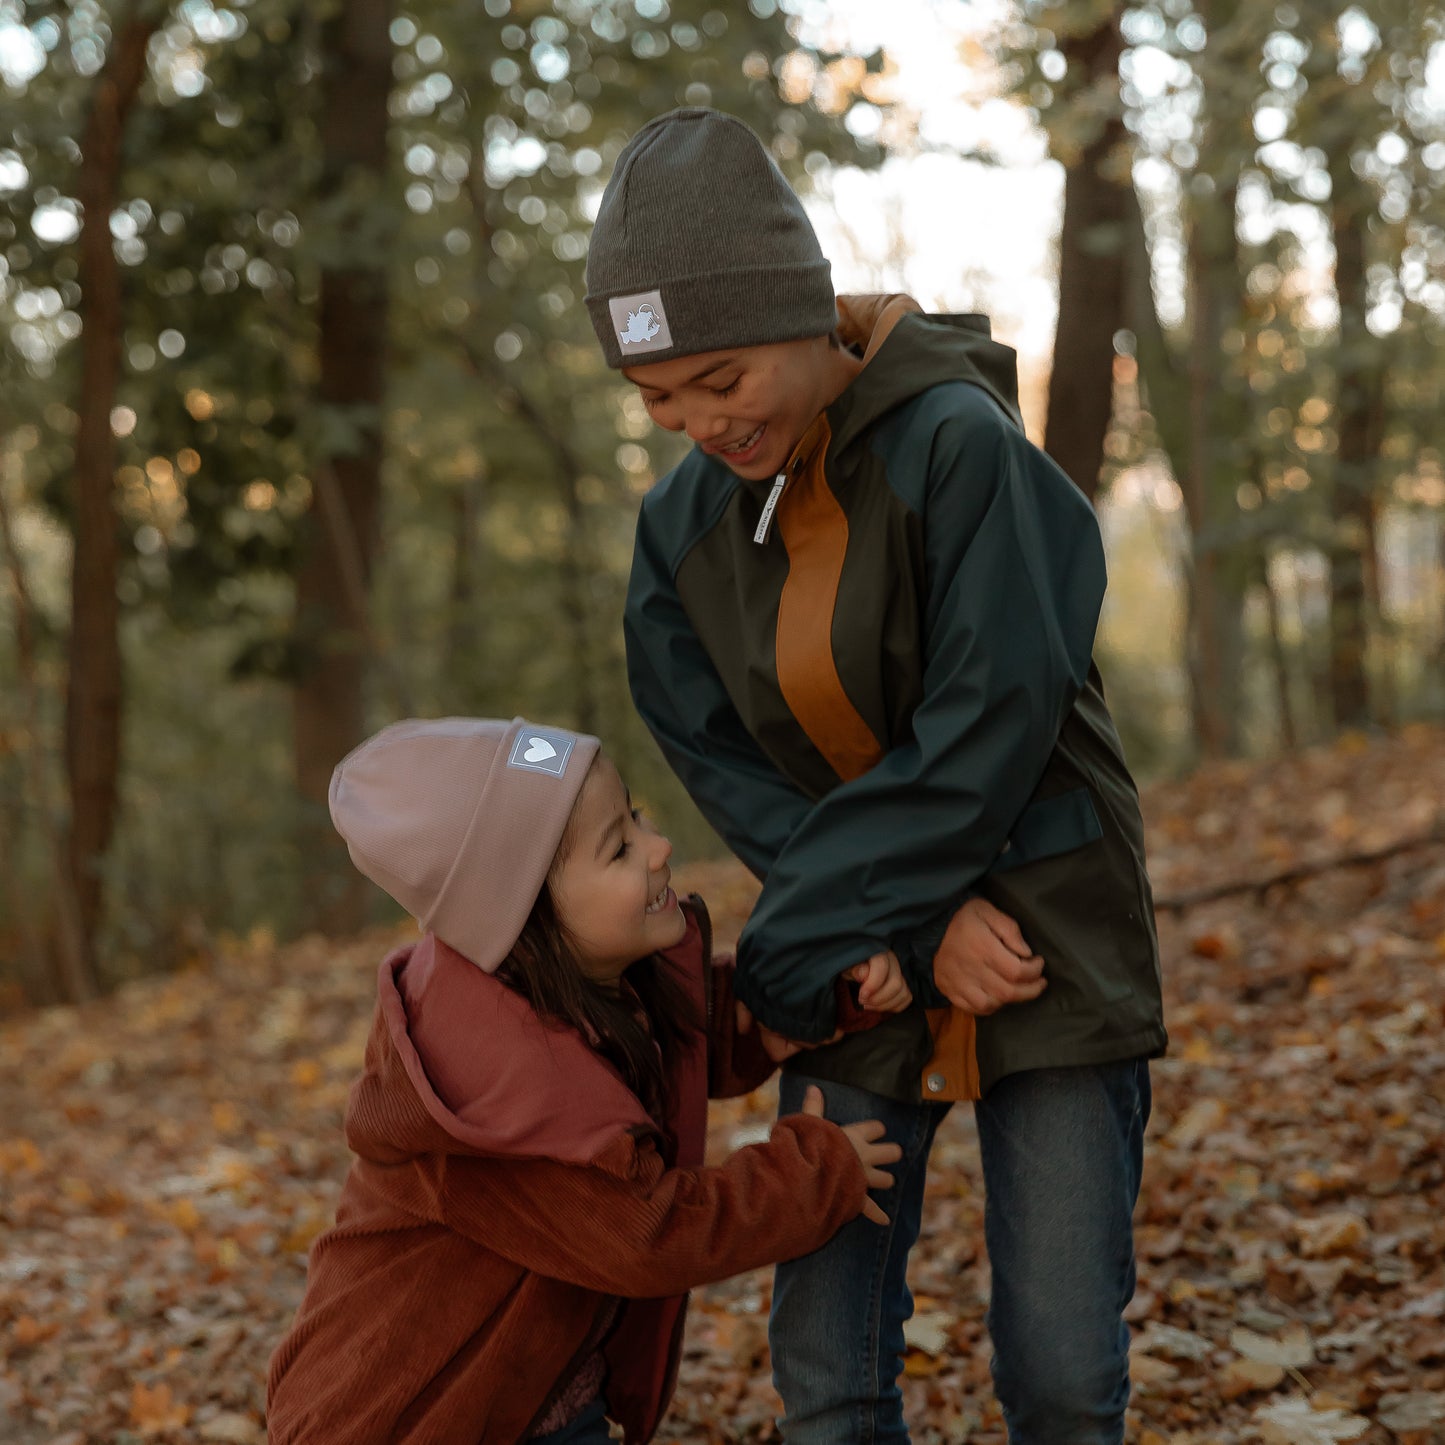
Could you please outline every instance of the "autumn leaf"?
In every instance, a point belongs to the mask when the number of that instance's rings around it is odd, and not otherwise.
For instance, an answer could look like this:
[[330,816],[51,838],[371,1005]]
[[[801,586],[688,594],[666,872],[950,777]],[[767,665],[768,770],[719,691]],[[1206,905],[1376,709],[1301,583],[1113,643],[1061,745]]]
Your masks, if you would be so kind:
[[1259,1426],[1260,1438],[1268,1445],[1332,1445],[1356,1439],[1369,1428],[1369,1421],[1336,1408],[1314,1410],[1307,1399],[1297,1397],[1260,1408],[1254,1417]]
[[1365,1219],[1353,1211],[1336,1211],[1313,1218],[1297,1218],[1292,1226],[1302,1254],[1308,1258],[1323,1258],[1357,1251],[1369,1236],[1369,1226]]
[[1229,1361],[1221,1371],[1219,1379],[1220,1392],[1225,1400],[1233,1401],[1247,1394],[1270,1390],[1282,1383],[1286,1376],[1284,1368],[1277,1364],[1246,1358]]
[[170,1385],[161,1383],[151,1387],[138,1380],[133,1386],[130,1410],[130,1422],[144,1435],[154,1435],[184,1427],[189,1421],[192,1412],[189,1406],[174,1402]]
[[949,1346],[949,1333],[956,1321],[954,1315],[945,1311],[926,1311],[914,1314],[904,1325],[904,1340],[909,1347],[934,1356],[942,1354]]
[[1243,1327],[1236,1327],[1230,1334],[1230,1346],[1246,1359],[1287,1369],[1301,1369],[1313,1363],[1315,1358],[1314,1348],[1308,1329],[1298,1326],[1275,1340]]

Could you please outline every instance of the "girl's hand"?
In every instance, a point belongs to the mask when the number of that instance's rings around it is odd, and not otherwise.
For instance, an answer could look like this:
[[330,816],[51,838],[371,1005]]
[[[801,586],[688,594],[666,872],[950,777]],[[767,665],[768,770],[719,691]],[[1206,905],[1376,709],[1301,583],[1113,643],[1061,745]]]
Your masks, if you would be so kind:
[[807,1043],[788,1039],[766,1026],[756,1022],[749,1009],[740,1000],[735,1003],[737,1033],[744,1036],[756,1028],[759,1040],[764,1050],[774,1063],[779,1064],[801,1051],[817,1048],[835,1042],[843,1036],[840,1028],[831,1037],[816,1043]]
[[913,996],[903,976],[899,962],[893,951],[885,950],[846,971],[845,976],[860,984],[858,999],[860,1006],[869,1011],[889,1013],[900,1012],[912,1004]]
[[1003,1006],[1037,998],[1046,986],[1043,959],[1031,952],[1015,920],[980,897],[967,901],[954,915],[933,960],[934,978],[938,988],[953,1004],[977,1015],[988,1015]]
[[[873,1119],[841,1127],[852,1145],[864,1170],[869,1189],[887,1190],[894,1182],[892,1174],[878,1166],[898,1162],[903,1155],[899,1144],[884,1141],[885,1127],[881,1121]],[[802,1108],[802,1113],[825,1118],[823,1092],[815,1085],[810,1085],[806,1091]],[[862,1215],[876,1224],[887,1226],[890,1218],[869,1195],[865,1197]]]

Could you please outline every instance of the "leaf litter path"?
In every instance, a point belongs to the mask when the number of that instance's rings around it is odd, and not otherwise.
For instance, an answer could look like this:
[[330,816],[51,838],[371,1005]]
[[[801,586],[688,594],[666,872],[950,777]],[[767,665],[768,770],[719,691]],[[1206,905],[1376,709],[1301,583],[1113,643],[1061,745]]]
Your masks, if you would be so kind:
[[[1139,1221],[1131,1438],[1143,1444],[1445,1442],[1445,845],[1434,845],[1161,916],[1172,1053],[1154,1067],[1155,1103]],[[263,936],[221,948],[205,967],[131,985],[100,1005],[20,1015],[0,1026],[0,1431],[7,1445],[84,1445],[88,1442],[260,1442],[266,1361],[301,1296],[306,1246],[328,1222],[347,1160],[338,1122],[368,1027],[375,964],[396,934],[378,931],[338,946],[314,938],[277,950]],[[1358,740],[1266,766],[1217,768],[1147,793],[1153,879],[1160,897],[1276,875],[1296,864],[1381,850],[1430,831],[1445,800],[1445,732],[1419,728],[1388,740]],[[912,1278],[917,1303],[904,1384],[916,1440],[1002,1445],[1004,1434],[988,1383],[981,1180],[971,1115],[959,1107],[940,1130]],[[688,1442],[776,1439],[766,1346],[767,1272],[696,1292],[677,1400],[659,1438]],[[722,940],[735,938],[755,891],[738,869],[708,864],[679,872],[709,899]],[[774,1095],[769,1090],[713,1109],[713,1157],[766,1126]]]

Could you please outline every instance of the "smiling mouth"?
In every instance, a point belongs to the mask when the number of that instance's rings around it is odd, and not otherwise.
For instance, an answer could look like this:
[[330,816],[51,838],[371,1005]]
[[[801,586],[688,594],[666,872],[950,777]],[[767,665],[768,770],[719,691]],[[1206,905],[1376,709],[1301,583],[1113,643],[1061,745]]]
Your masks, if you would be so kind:
[[671,893],[670,884],[664,884],[663,888],[655,898],[647,905],[646,912],[651,914],[661,911],[667,906]]
[[766,424],[760,424],[753,433],[732,444],[719,449],[722,455],[736,455],[751,449],[760,439],[765,428]]

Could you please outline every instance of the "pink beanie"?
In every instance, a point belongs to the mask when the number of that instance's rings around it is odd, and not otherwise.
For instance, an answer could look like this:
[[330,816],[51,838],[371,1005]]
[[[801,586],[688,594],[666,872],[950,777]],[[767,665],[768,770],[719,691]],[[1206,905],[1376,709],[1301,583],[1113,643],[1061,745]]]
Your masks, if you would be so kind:
[[494,972],[515,944],[543,886],[577,797],[600,745],[595,737],[514,720],[448,718],[395,722],[353,750],[334,770],[329,792],[330,814],[357,868],[406,909],[420,923],[486,972]]

